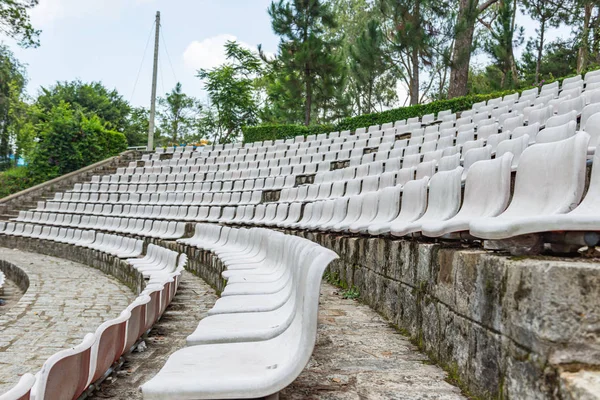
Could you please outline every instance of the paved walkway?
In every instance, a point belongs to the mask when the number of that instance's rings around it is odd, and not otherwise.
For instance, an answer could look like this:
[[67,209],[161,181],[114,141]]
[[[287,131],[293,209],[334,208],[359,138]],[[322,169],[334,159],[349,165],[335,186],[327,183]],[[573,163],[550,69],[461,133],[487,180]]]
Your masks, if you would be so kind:
[[[428,362],[427,357],[417,351],[404,336],[400,335],[381,317],[368,307],[354,300],[343,299],[335,287],[323,283],[317,343],[310,363],[297,380],[280,394],[280,399],[354,399],[367,400],[384,399],[436,399],[441,400],[464,399],[459,389],[445,382],[446,373]],[[138,387],[158,372],[170,354],[184,346],[186,337],[196,328],[198,322],[214,304],[216,297],[211,288],[200,279],[185,271],[179,292],[161,320],[150,333],[146,351],[129,355],[122,371],[110,377],[91,398],[98,399],[142,399]]]
[[0,248],[0,258],[12,263],[22,269],[29,277],[30,285],[28,290],[17,303],[0,316],[0,394],[15,384],[24,372],[36,373],[48,357],[60,350],[74,346],[82,340],[86,333],[94,331],[103,322],[120,314],[135,297],[129,288],[99,270],[66,260],[12,249]]
[[214,304],[217,298],[213,289],[201,279],[184,270],[177,294],[158,323],[154,325],[145,342],[147,347],[144,352],[134,352],[124,357],[126,360],[121,370],[103,382],[101,389],[88,398],[95,399],[142,399],[141,393],[137,389],[158,372],[172,353],[185,346],[185,338],[194,331],[199,321],[206,316],[208,311]]

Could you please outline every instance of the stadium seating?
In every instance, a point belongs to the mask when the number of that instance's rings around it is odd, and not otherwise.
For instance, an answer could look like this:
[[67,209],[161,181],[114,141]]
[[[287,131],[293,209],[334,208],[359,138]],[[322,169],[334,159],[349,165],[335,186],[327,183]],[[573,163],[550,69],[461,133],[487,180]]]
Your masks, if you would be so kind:
[[[39,375],[33,391],[40,394],[58,384],[51,363],[64,358],[75,364],[89,358],[89,371],[74,371],[79,383],[70,389],[76,395],[96,380],[156,322],[174,295],[186,257],[159,245],[161,239],[204,250],[226,267],[223,277],[228,281],[221,297],[187,340],[188,347],[174,353],[159,374],[141,387],[145,398],[261,397],[273,394],[291,382],[304,367],[314,344],[318,290],[323,269],[336,255],[302,239],[281,234],[275,230],[319,231],[337,235],[363,235],[432,240],[500,241],[532,234],[544,235],[559,232],[600,232],[596,202],[600,196],[599,155],[594,153],[600,136],[600,72],[587,74],[476,104],[459,114],[448,109],[434,114],[346,131],[251,143],[159,149],[113,174],[93,177],[38,204],[34,210],[22,210],[14,220],[0,223],[0,234],[74,245],[125,259],[147,279],[146,289],[119,318],[106,322],[74,352],[58,353]],[[590,163],[593,167],[590,182],[586,189],[586,175]],[[185,237],[195,223],[194,236]],[[247,356],[248,363],[237,362]]]
[[[17,385],[0,397],[7,400],[26,398],[30,394],[34,399],[77,398],[85,392],[89,386],[104,379],[112,370],[113,365],[118,362],[122,355],[130,351],[143,334],[147,332],[160,317],[174,296],[179,284],[179,277],[187,261],[186,256],[154,245],[152,255],[144,257],[132,259],[132,264],[149,278],[146,288],[119,317],[105,322],[98,327],[95,333],[88,334],[80,344],[71,349],[62,350],[49,358],[34,377],[28,374],[23,376]],[[113,241],[103,241],[93,249],[115,255],[138,254],[131,242],[135,239],[112,237]],[[138,261],[150,259],[146,257],[152,257],[151,270],[147,269]],[[76,246],[88,247],[96,242],[92,241],[74,242]],[[121,244],[121,253],[115,252],[117,243]],[[51,235],[46,240],[56,240],[59,236]]]
[[288,385],[298,376],[308,362],[316,340],[316,335],[320,282],[326,266],[337,257],[335,253],[304,239],[261,229],[214,229],[197,224],[195,240],[187,242],[212,253],[227,266],[227,286],[206,319],[202,319],[196,331],[186,339],[189,346],[172,354],[158,374],[141,387],[145,399],[163,399],[258,398],[275,394]]

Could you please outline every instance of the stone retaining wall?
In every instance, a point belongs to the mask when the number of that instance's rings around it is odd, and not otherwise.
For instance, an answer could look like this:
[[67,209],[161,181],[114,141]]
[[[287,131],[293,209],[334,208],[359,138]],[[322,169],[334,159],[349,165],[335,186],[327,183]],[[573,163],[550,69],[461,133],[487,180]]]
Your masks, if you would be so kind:
[[481,398],[526,399],[570,398],[561,390],[561,375],[562,371],[597,370],[600,366],[600,264],[580,259],[575,260],[545,257],[517,258],[504,256],[476,249],[407,240],[342,236],[337,235],[292,231],[287,233],[303,236],[337,252],[340,258],[329,265],[329,278],[343,287],[355,287],[360,293],[360,300],[371,306],[412,338],[433,360],[446,367],[470,393]]
[[0,270],[4,273],[5,277],[17,285],[22,292],[25,293],[29,287],[30,283],[29,278],[25,272],[20,268],[13,264],[7,261],[0,259]]
[[0,247],[14,248],[29,252],[37,253],[64,259],[80,263],[97,269],[116,278],[122,283],[130,288],[135,294],[139,294],[145,286],[143,275],[130,265],[123,260],[111,255],[94,250],[67,244],[29,238],[22,238],[4,235],[0,235]]

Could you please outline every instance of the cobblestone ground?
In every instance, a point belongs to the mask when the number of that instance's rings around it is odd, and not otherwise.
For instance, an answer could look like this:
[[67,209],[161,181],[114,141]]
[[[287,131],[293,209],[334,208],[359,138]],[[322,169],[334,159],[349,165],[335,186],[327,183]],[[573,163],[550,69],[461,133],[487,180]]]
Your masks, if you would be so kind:
[[213,289],[201,279],[184,270],[178,292],[162,317],[150,332],[145,342],[147,349],[142,352],[134,352],[125,356],[125,362],[121,370],[104,381],[100,389],[88,398],[97,399],[142,399],[141,393],[137,388],[157,373],[172,353],[185,346],[185,338],[194,331],[199,321],[206,316],[208,311],[218,299]]
[[29,290],[6,313],[0,314],[0,394],[15,384],[21,375],[27,372],[36,373],[48,357],[60,350],[74,346],[82,340],[86,333],[93,332],[103,322],[120,314],[135,297],[129,288],[121,284],[115,279],[93,268],[62,259],[0,247],[0,258],[12,263],[19,267],[28,275],[30,282]]
[[307,367],[294,383],[280,393],[280,400],[320,399],[335,400],[383,400],[392,399],[413,400],[436,399],[441,400],[464,399],[459,389],[445,382],[446,373],[435,365],[431,365],[427,357],[416,349],[405,336],[401,335],[380,316],[369,307],[354,300],[343,299],[335,287],[324,283],[321,288],[321,295],[317,341],[313,355]]
[[7,279],[6,280],[1,290],[0,288],[0,298],[3,302],[0,306],[0,315],[6,314],[10,309],[18,303],[23,294],[20,288],[13,282]]
[[[422,354],[403,336],[399,334],[381,317],[368,307],[354,300],[343,299],[333,286],[323,283],[317,344],[310,363],[297,380],[280,394],[280,399],[359,399],[363,400],[388,399],[464,399],[459,389],[445,382],[446,373],[439,368],[429,364],[427,357]],[[147,341],[147,351],[128,355],[123,369],[110,377],[91,398],[98,399],[142,399],[138,387],[157,373],[170,354],[184,346],[186,336],[196,328],[198,322],[214,304],[216,297],[212,289],[200,279],[186,272],[183,277],[179,292],[161,320],[151,332]]]

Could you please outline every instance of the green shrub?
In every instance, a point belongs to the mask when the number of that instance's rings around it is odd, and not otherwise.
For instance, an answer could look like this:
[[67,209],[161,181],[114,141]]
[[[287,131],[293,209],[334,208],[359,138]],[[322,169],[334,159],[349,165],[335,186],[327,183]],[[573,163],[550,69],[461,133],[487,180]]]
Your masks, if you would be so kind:
[[[445,100],[440,100],[425,104],[397,108],[377,113],[367,114],[343,119],[337,125],[315,125],[307,127],[302,125],[270,125],[246,126],[242,128],[244,135],[244,143],[248,143],[267,140],[287,139],[297,136],[324,133],[347,130],[353,131],[358,128],[398,121],[433,113],[436,114],[441,111],[450,110],[457,112],[471,109],[472,105],[476,103],[526,90],[534,86],[519,89],[483,94],[476,94]],[[573,74],[565,77],[549,79],[541,82],[539,86],[557,81],[561,83],[564,79],[577,75]]]
[[117,154],[127,149],[127,141],[124,134],[106,129],[101,119],[95,115],[88,117],[74,110],[67,103],[61,103],[45,115],[46,120],[40,124],[38,136],[39,140],[32,152],[31,161],[28,166],[31,173],[36,179],[42,182],[79,169]]
[[446,100],[441,100],[425,104],[416,105],[388,110],[379,113],[367,114],[349,118],[345,118],[336,125],[336,130],[340,131],[345,130],[354,130],[358,128],[403,120],[415,117],[421,117],[427,114],[436,114],[441,111],[446,110],[452,110],[452,112],[463,111],[471,108],[473,104],[509,94],[515,93],[513,91],[506,91],[487,94],[470,95]]
[[274,125],[244,126],[242,129],[244,136],[244,143],[258,142],[268,140],[289,139],[301,135],[305,136],[314,134],[327,133],[334,130],[334,126],[329,124],[305,126],[303,125]]
[[40,183],[28,170],[26,167],[15,167],[0,173],[0,199],[26,189]]

